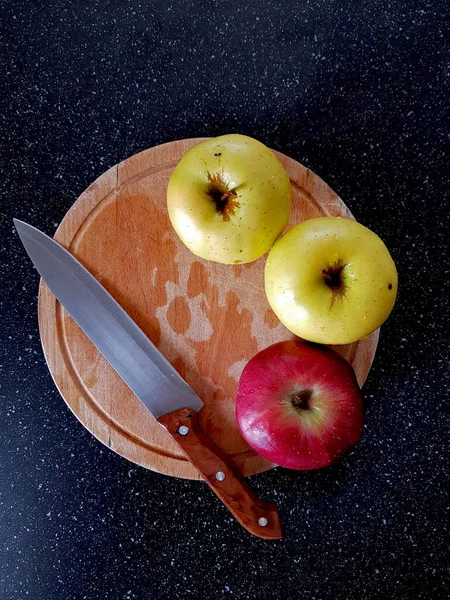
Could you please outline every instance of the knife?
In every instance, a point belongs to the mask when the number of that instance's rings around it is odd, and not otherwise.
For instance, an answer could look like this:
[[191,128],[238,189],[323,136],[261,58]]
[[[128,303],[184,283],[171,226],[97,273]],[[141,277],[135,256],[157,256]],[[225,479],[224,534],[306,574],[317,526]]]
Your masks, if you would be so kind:
[[281,539],[283,535],[277,506],[259,499],[249,487],[244,478],[229,456],[204,434],[200,427],[198,413],[204,404],[193,390],[117,302],[75,257],[57,242],[34,227],[15,218],[14,224],[27,253],[40,275],[56,298],[148,410],[167,431],[182,449],[187,458],[214,492],[242,526],[255,536],[266,539]]

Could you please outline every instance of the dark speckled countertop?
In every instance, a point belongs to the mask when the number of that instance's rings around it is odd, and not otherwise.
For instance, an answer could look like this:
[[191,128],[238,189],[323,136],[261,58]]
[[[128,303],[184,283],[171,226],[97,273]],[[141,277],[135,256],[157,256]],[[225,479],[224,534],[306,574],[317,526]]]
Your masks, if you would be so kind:
[[[449,237],[448,168],[445,158],[445,70],[449,57],[444,37],[448,24],[444,0],[347,2],[326,0],[273,2],[261,1],[47,1],[39,3],[8,1],[3,4],[1,121],[2,137],[0,380],[1,465],[0,488],[0,596],[1,600],[212,599],[288,600],[443,599],[449,595],[449,532],[448,241]],[[12,216],[21,218],[52,234],[69,207],[94,178],[122,159],[151,146],[179,138],[216,135],[231,132],[246,133],[308,165],[335,189],[362,223],[378,232],[390,249],[399,269],[400,291],[394,312],[382,329],[378,353],[364,391],[368,416],[361,444],[338,465],[321,471],[300,473],[277,469],[250,479],[260,496],[278,502],[287,535],[283,542],[262,542],[241,530],[204,484],[165,477],[133,465],[99,444],[77,421],[55,389],[40,347],[36,307],[38,279],[13,230]]]

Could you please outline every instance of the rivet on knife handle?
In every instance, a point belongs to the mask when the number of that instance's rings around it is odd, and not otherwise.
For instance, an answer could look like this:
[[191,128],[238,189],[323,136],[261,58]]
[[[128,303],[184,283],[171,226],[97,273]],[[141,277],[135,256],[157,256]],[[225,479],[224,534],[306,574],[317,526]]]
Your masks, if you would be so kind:
[[158,422],[165,427],[182,449],[189,460],[219,498],[244,528],[254,535],[266,539],[281,539],[283,534],[277,506],[259,499],[249,487],[230,457],[212,442],[201,430],[197,412],[186,407],[159,417]]

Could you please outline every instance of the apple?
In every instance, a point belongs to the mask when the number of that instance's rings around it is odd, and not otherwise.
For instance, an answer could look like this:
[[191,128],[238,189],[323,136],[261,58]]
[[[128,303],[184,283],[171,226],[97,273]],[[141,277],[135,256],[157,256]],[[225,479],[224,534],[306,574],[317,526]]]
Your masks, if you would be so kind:
[[260,142],[244,135],[230,134],[206,140],[196,145],[185,154],[176,167],[168,183],[167,200],[169,218],[176,232],[184,244],[197,256],[221,263],[236,264],[254,261],[267,252],[286,226],[290,214],[291,194],[290,181],[284,168],[272,152]]
[[324,217],[304,221],[294,227],[278,240],[269,253],[265,267],[265,289],[268,302],[280,320],[291,332],[304,339],[318,343],[336,345],[346,344],[365,338],[384,322],[392,310],[397,295],[397,273],[395,265],[385,245],[377,235],[362,225],[350,219],[335,217]]
[[236,417],[241,432],[248,445],[265,458],[276,464],[290,469],[305,470],[325,467],[334,462],[345,452],[357,443],[362,433],[364,417],[363,399],[353,369],[345,359],[332,349],[296,340],[277,343],[261,351],[248,362],[243,371],[239,382],[236,405]]

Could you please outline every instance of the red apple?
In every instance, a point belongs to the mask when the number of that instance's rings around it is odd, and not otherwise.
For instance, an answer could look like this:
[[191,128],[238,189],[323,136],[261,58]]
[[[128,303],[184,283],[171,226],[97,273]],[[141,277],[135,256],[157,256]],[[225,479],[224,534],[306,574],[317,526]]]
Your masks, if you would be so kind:
[[343,357],[329,348],[295,340],[291,340],[275,344],[261,351],[248,362],[243,371],[239,383],[236,407],[237,422],[245,440],[256,452],[276,464],[290,469],[305,470],[325,467],[334,462],[346,451],[357,443],[361,436],[364,419],[363,398],[352,367]]

